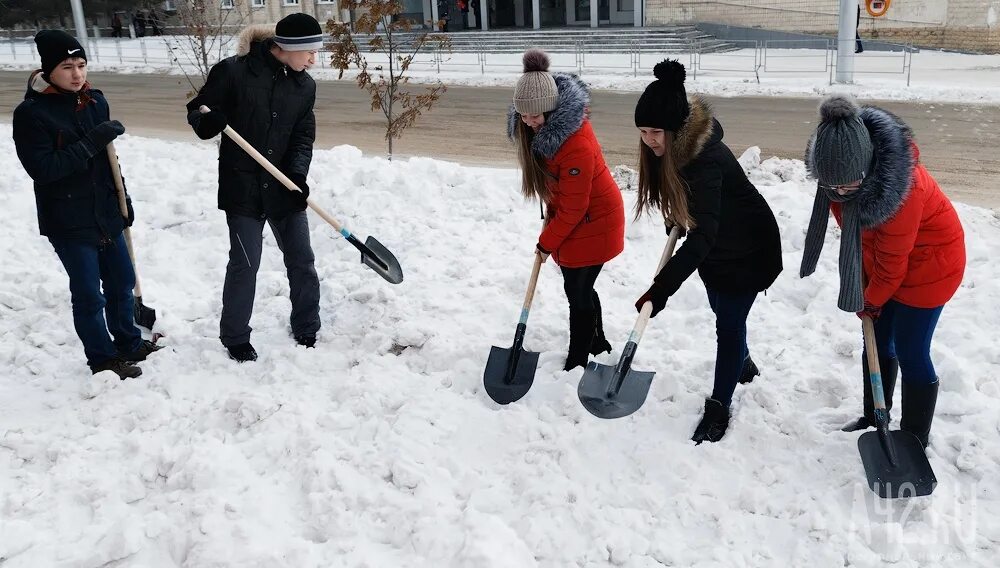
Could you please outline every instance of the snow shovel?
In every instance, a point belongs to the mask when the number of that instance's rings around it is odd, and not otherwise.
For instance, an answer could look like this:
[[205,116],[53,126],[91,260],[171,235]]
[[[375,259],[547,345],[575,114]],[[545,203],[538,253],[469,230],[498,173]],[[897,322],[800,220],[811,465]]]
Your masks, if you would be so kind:
[[508,349],[492,346],[484,374],[484,387],[491,399],[500,404],[505,405],[518,400],[524,396],[532,386],[539,356],[537,352],[524,351],[522,347],[528,318],[543,258],[536,251],[534,263],[522,308],[520,319],[517,325],[513,345]]
[[862,320],[864,337],[869,365],[870,383],[873,393],[876,421],[876,431],[862,434],[857,442],[869,486],[880,498],[893,498],[923,496],[931,494],[936,487],[937,481],[922,445],[914,434],[902,430],[889,431],[887,415],[872,319],[866,316]]
[[[578,386],[578,396],[581,402],[590,413],[600,418],[610,419],[623,417],[633,413],[641,407],[646,398],[655,372],[633,371],[631,365],[653,308],[652,302],[647,301],[642,307],[637,321],[629,337],[618,364],[614,367],[593,361],[589,363]],[[662,269],[672,255],[680,233],[680,226],[674,226],[671,232],[654,276]]]
[[[124,235],[135,276],[134,297],[134,321],[138,325],[152,331],[156,318],[155,310],[143,304],[141,284],[138,271],[130,229],[127,225],[124,230]],[[113,178],[117,192],[120,209],[123,218],[128,219],[128,210],[124,185],[116,152],[113,142],[106,147]]]
[[[305,201],[309,207],[336,230],[351,244],[361,252],[361,262],[369,267],[390,283],[397,284],[403,282],[403,274],[400,264],[391,252],[375,238],[370,235],[363,244],[358,238],[310,198]],[[233,129],[227,125],[223,132],[243,149],[266,170],[289,190],[301,192],[299,188],[269,161],[265,158]],[[211,112],[209,107],[202,105],[199,110],[203,113]]]

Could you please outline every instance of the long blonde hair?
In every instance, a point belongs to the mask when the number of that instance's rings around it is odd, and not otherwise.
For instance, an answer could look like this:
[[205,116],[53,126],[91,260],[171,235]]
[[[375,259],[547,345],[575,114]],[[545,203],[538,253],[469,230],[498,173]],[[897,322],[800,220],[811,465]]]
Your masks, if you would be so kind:
[[535,135],[534,130],[518,117],[515,129],[518,159],[522,174],[522,192],[526,199],[536,198],[543,202],[547,203],[551,193],[549,183],[557,178],[548,171],[544,158],[532,150],[532,145]]
[[689,186],[681,177],[673,157],[673,134],[666,131],[664,140],[665,150],[660,158],[644,143],[640,139],[638,194],[635,217],[637,220],[643,213],[658,209],[665,222],[674,225],[679,225],[688,231],[695,227],[695,222],[689,211]]

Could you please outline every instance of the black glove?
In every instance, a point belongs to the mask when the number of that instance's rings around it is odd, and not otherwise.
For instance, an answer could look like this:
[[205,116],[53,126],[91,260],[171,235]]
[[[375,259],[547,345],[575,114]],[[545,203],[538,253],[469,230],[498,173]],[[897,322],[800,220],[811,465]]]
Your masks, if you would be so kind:
[[117,137],[125,132],[124,126],[118,120],[111,120],[100,123],[96,126],[84,136],[93,148],[94,152],[91,156],[95,155],[103,151],[107,145],[114,141]]
[[210,112],[201,114],[196,129],[196,133],[200,139],[207,140],[215,137],[221,133],[227,125],[228,121],[226,116],[220,110],[211,110]]
[[126,196],[127,216],[125,220],[125,226],[130,228],[133,224],[135,219],[135,213],[133,208],[132,201],[130,197]]
[[306,176],[296,173],[286,175],[301,191],[301,193],[293,191],[291,191],[293,198],[300,202],[303,209],[307,206],[306,201],[310,194],[310,189],[306,181]]
[[663,310],[668,299],[669,295],[663,286],[655,282],[639,299],[635,304],[637,312],[641,312],[643,305],[648,301],[652,302],[653,308],[650,317],[654,317]]
[[[670,223],[665,223],[665,229],[668,236],[671,232],[673,228],[673,225],[668,224]],[[685,228],[683,226],[679,226],[679,237],[681,237],[685,236],[686,232]]]

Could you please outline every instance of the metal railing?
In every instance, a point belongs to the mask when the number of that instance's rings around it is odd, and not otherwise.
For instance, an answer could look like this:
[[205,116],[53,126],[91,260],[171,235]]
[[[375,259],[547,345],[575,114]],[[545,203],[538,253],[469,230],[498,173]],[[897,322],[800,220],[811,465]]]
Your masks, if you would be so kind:
[[[821,74],[832,84],[837,64],[836,42],[832,40],[745,40],[724,42],[724,47],[733,50],[719,51],[720,42],[712,40],[690,39],[685,41],[658,45],[636,40],[613,46],[588,44],[580,41],[569,43],[562,49],[549,52],[553,70],[572,70],[582,75],[587,73],[638,74],[646,71],[669,54],[679,58],[687,58],[691,80],[716,73],[753,75],[759,84],[763,75],[794,74],[798,75]],[[141,65],[165,68],[192,66],[190,48],[183,36],[160,36],[145,38],[107,38],[89,39],[87,49],[91,62],[115,65]],[[518,73],[521,68],[521,52],[531,46],[530,42],[510,43],[501,51],[493,51],[491,42],[481,41],[472,51],[450,52],[430,49],[420,54],[410,67],[430,72],[439,73],[452,70],[483,74],[494,72]],[[914,53],[919,51],[911,45],[890,44],[896,51],[865,52],[863,56],[854,56],[855,74],[882,75],[905,75],[908,87],[911,82]],[[39,63],[39,56],[31,38],[0,38],[0,62]],[[317,67],[329,69],[330,50],[322,50],[318,57]],[[232,43],[222,50],[223,57],[232,54]],[[378,55],[366,54],[370,64],[376,64]]]

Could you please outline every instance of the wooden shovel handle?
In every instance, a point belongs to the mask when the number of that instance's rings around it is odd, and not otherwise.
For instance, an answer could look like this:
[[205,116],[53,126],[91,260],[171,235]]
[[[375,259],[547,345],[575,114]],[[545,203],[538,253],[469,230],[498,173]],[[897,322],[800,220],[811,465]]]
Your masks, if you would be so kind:
[[[125,190],[117,155],[113,142],[107,145],[106,149],[113,178],[116,189],[121,214],[126,220],[128,217],[128,209]],[[132,263],[135,277],[135,286],[133,292],[135,297],[142,297],[142,293],[141,284],[136,262],[133,243],[131,235],[130,227],[124,227],[124,234],[130,259]]]
[[[675,225],[672,229],[658,264],[654,277],[660,272],[672,256],[680,234],[680,227]],[[636,342],[640,339],[649,321],[653,306],[652,301],[648,301],[643,304],[637,321],[633,329],[632,336]]]
[[[223,132],[253,158],[262,167],[289,190],[301,193],[301,189],[276,167],[263,156],[241,136],[227,124]],[[344,228],[338,221],[310,199],[306,199],[307,205],[337,231],[344,234]],[[204,114],[212,111],[209,107],[202,105],[198,110]],[[348,237],[349,233],[343,236]]]
[[522,311],[530,310],[536,288],[537,282],[542,264],[542,256],[540,252],[536,251],[533,267],[522,307]]

